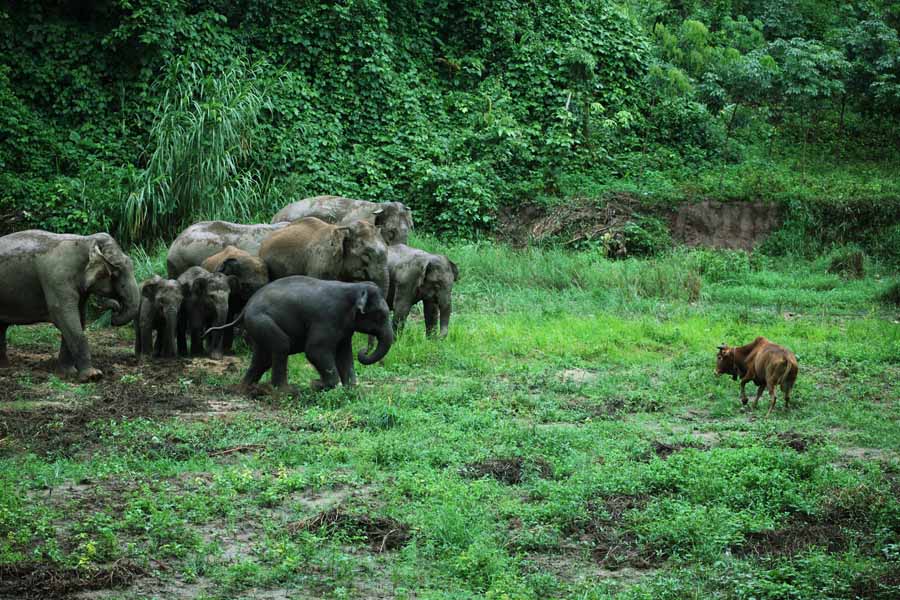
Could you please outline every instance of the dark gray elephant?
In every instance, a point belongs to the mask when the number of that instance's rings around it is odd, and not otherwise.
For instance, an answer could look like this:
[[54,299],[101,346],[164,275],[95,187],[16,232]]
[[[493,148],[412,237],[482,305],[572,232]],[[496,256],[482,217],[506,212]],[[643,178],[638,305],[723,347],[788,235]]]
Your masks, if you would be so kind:
[[[265,372],[272,368],[272,385],[277,389],[290,390],[287,381],[288,355],[304,353],[321,378],[313,382],[312,387],[317,390],[334,388],[339,381],[347,387],[357,383],[353,365],[352,338],[355,331],[377,337],[378,344],[373,353],[359,352],[357,359],[366,366],[385,358],[394,340],[387,304],[379,289],[371,283],[347,283],[321,280],[302,276],[291,276],[270,283],[254,294],[238,318],[225,326],[241,324],[253,347],[252,362],[241,383],[245,389],[257,383]],[[207,334],[223,328],[211,328]]]
[[[179,315],[184,298],[183,288],[177,280],[155,276],[141,284],[141,297],[138,315],[135,321],[135,354],[139,359],[152,354],[156,357],[173,358],[177,356],[177,334]],[[153,337],[154,331],[156,335],[155,344]]]
[[387,294],[389,281],[387,265],[387,247],[375,227],[365,221],[357,221],[349,225],[340,226],[326,223],[316,218],[308,217],[294,222],[290,225],[269,235],[260,245],[259,256],[265,263],[271,280],[293,275],[304,275],[321,279],[350,282],[371,281],[379,287],[383,296]]
[[[229,297],[228,315],[227,320],[233,320],[242,310],[251,296],[269,281],[267,267],[261,259],[234,246],[228,246],[223,250],[203,261],[202,267],[210,272],[218,272],[230,277],[236,283]],[[224,352],[230,352],[233,342],[234,328],[228,328],[222,334],[223,338],[222,347]]]
[[452,307],[451,297],[453,285],[459,278],[458,266],[445,256],[430,253],[401,244],[388,247],[388,263],[390,278],[390,288],[387,301],[394,312],[393,323],[398,334],[402,329],[411,307],[418,302],[423,302],[427,335],[433,335],[440,313],[440,337],[447,336]]
[[167,270],[169,278],[177,278],[189,268],[193,266],[201,266],[205,260],[230,246],[234,246],[252,255],[258,254],[260,244],[266,236],[288,225],[289,223],[243,225],[222,221],[206,221],[192,225],[186,229],[172,242],[167,255]]
[[56,234],[38,230],[29,230],[0,237],[0,366],[7,366],[6,331],[9,326],[51,322],[62,332],[62,341],[59,353],[59,368],[65,375],[76,374],[81,382],[102,377],[102,372],[92,366],[91,356],[84,330],[88,296],[95,295],[108,299],[106,304],[113,307],[112,325],[119,326],[131,323],[137,314],[140,296],[131,259],[124,253],[112,237],[104,233],[87,236]]
[[412,213],[407,206],[399,202],[378,203],[327,195],[309,198],[290,204],[278,212],[272,219],[272,223],[295,220],[305,217],[315,217],[329,223],[347,225],[358,220],[364,220],[376,226],[387,244],[407,243],[409,232],[413,227]]
[[[236,283],[233,279],[221,273],[211,273],[201,267],[191,267],[178,277],[178,282],[182,287],[184,298],[179,316],[178,336],[178,351],[180,355],[187,356],[187,336],[189,332],[191,340],[190,353],[195,356],[204,354],[203,333],[209,327],[222,325],[227,322],[229,299],[232,290]],[[223,356],[223,336],[217,331],[210,340],[209,353],[212,358],[219,359]]]

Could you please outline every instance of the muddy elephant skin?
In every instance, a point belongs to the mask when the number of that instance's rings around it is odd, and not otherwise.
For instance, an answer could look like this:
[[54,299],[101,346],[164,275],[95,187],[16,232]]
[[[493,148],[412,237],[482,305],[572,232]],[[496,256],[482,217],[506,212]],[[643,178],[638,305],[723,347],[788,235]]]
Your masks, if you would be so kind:
[[0,237],[0,358],[0,366],[8,364],[6,349],[7,326],[51,322],[63,333],[59,356],[59,366],[64,375],[76,374],[81,381],[99,378],[103,374],[92,366],[91,354],[84,332],[88,296],[95,295],[109,299],[108,305],[114,307],[112,322],[115,327],[131,323],[137,314],[140,296],[131,259],[124,253],[112,237],[104,233],[87,236],[56,234],[38,230],[28,230]]
[[[228,246],[223,250],[203,261],[202,267],[210,272],[218,272],[232,278],[236,283],[229,297],[228,315],[226,320],[231,321],[241,312],[249,299],[254,293],[269,282],[267,267],[264,262],[256,256],[248,253],[234,246]],[[222,347],[224,353],[230,352],[233,344],[234,328],[227,328],[222,333],[223,338]]]
[[407,244],[409,232],[413,227],[412,213],[407,206],[399,202],[378,203],[335,196],[318,196],[292,203],[277,213],[271,222],[295,221],[304,217],[315,217],[329,223],[346,225],[358,220],[364,220],[376,226],[387,244]]
[[388,290],[387,247],[376,228],[366,221],[356,221],[349,225],[340,226],[326,223],[314,217],[308,217],[299,220],[267,237],[260,246],[259,256],[266,264],[271,281],[293,275],[303,275],[320,279],[350,282],[370,281],[376,284],[385,296]]
[[245,225],[221,221],[206,221],[194,224],[187,228],[172,242],[167,255],[167,270],[169,278],[177,278],[189,268],[193,266],[201,266],[205,260],[230,246],[234,246],[252,255],[257,255],[261,241],[270,234],[288,225],[287,223]]
[[388,247],[388,263],[390,278],[390,288],[387,301],[394,312],[393,322],[398,335],[402,329],[411,307],[421,301],[423,304],[427,335],[433,335],[439,318],[440,322],[440,337],[447,336],[452,307],[451,297],[453,285],[459,278],[458,266],[445,256],[430,253],[401,244]]
[[[221,273],[211,273],[201,267],[191,267],[177,279],[183,290],[184,298],[179,316],[178,336],[178,353],[183,356],[187,355],[187,334],[190,334],[191,341],[190,354],[196,356],[204,354],[203,333],[209,327],[224,325],[227,321],[229,298],[236,281]],[[221,359],[223,355],[223,338],[221,332],[216,332],[209,340],[209,355],[215,359]]]
[[304,353],[321,378],[311,384],[316,390],[334,388],[339,381],[346,386],[355,385],[356,378],[353,366],[352,338],[355,331],[377,337],[378,344],[373,353],[360,352],[357,358],[363,364],[372,364],[384,358],[393,343],[393,333],[387,304],[379,289],[371,283],[347,283],[321,280],[302,276],[291,276],[272,282],[261,289],[250,299],[241,315],[229,325],[242,324],[253,349],[252,362],[241,383],[245,389],[257,383],[266,371],[272,369],[272,384],[275,388],[291,390],[287,382],[288,355]]
[[[137,318],[135,322],[135,353],[139,360],[145,356],[151,356],[165,358],[177,358],[177,332],[179,315],[184,297],[182,286],[178,281],[155,276],[141,284],[141,299]],[[153,337],[156,333],[155,344]]]

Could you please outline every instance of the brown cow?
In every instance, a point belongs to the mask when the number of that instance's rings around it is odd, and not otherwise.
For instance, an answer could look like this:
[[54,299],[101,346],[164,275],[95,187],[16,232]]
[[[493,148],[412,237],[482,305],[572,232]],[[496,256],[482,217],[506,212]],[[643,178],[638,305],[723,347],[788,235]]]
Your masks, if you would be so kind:
[[716,375],[729,374],[735,380],[740,376],[741,390],[741,399],[743,406],[749,402],[744,388],[748,382],[753,381],[758,387],[757,393],[753,406],[755,410],[764,388],[768,389],[771,401],[769,410],[766,414],[767,418],[776,404],[775,387],[779,385],[784,393],[785,406],[789,408],[790,393],[798,373],[798,364],[795,356],[790,350],[769,341],[763,337],[757,337],[754,341],[744,346],[730,347],[724,344],[718,347]]

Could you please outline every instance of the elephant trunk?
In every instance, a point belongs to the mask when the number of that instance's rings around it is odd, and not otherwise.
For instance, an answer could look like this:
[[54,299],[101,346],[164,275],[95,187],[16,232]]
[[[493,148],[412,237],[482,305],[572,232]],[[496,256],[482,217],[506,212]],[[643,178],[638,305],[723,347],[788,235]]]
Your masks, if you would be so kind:
[[122,276],[123,281],[117,287],[119,294],[119,298],[113,300],[121,305],[114,311],[111,318],[112,326],[121,326],[132,322],[137,315],[140,303],[140,292],[133,275],[127,277]]
[[389,297],[389,288],[390,280],[388,267],[386,265],[383,269],[373,275],[372,281],[380,290],[385,299]]
[[373,364],[383,359],[388,352],[394,341],[393,329],[388,321],[377,336],[378,343],[373,353],[367,354],[367,350],[360,351],[357,358],[364,365],[368,365]]
[[161,354],[165,357],[177,357],[177,339],[178,309],[166,310],[164,314],[164,320],[165,324],[164,331],[159,334],[164,336],[161,346],[162,351]]
[[[213,333],[210,348],[210,357],[217,360],[223,358],[223,347],[224,335],[222,331],[217,331]],[[228,305],[225,303],[216,306],[216,317],[214,325],[216,327],[224,325],[228,322]]]

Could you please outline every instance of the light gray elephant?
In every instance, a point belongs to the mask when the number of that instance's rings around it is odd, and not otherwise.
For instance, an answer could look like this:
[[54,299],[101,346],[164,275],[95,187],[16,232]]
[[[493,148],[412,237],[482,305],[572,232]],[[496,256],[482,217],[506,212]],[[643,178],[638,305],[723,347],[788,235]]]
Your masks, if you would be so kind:
[[328,223],[348,225],[357,220],[363,220],[375,225],[388,245],[407,243],[409,231],[414,227],[410,209],[402,203],[396,202],[378,203],[335,196],[325,195],[305,199],[286,206],[273,217],[272,223],[296,220],[305,217],[316,217]]
[[402,244],[388,246],[388,264],[390,279],[390,288],[387,300],[394,312],[393,323],[398,335],[402,329],[411,307],[418,302],[423,302],[427,335],[433,335],[440,311],[440,337],[447,336],[452,307],[451,294],[454,283],[459,279],[458,266],[445,256],[430,253]]
[[81,382],[102,377],[102,372],[92,366],[91,354],[84,331],[88,296],[96,295],[107,299],[106,305],[113,308],[112,325],[119,326],[131,323],[137,314],[140,295],[136,281],[132,262],[110,235],[103,233],[86,236],[58,234],[37,230],[28,230],[0,237],[0,366],[7,366],[6,331],[9,326],[51,322],[62,332],[62,341],[59,353],[59,368],[66,375],[76,374]]
[[[192,355],[200,355],[204,353],[203,334],[206,329],[213,326],[221,326],[227,322],[229,300],[232,290],[236,285],[236,281],[221,273],[211,273],[201,267],[191,267],[178,277],[178,282],[182,287],[184,298],[179,317],[178,336],[178,353],[183,356],[187,355],[187,334],[190,333],[191,343],[190,351]],[[212,358],[221,359],[223,355],[223,336],[217,331],[210,340],[209,353]]]
[[260,244],[266,236],[288,225],[289,223],[243,225],[222,221],[206,221],[194,224],[183,231],[172,243],[167,254],[167,270],[169,278],[177,278],[189,268],[193,266],[201,266],[205,260],[230,246],[234,246],[252,255],[258,254]]
[[[176,338],[180,312],[184,298],[183,286],[176,280],[165,279],[155,275],[141,284],[141,297],[138,315],[135,321],[135,353],[138,359],[151,354],[155,357],[172,358],[177,357],[177,347]],[[154,331],[156,335],[155,344],[153,337]]]
[[267,237],[260,246],[259,255],[268,268],[270,279],[274,280],[293,275],[304,275],[320,279],[350,282],[370,281],[376,284],[385,296],[388,290],[387,247],[375,227],[366,221],[356,221],[349,225],[340,226],[326,223],[314,217],[308,217],[299,220]]

